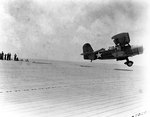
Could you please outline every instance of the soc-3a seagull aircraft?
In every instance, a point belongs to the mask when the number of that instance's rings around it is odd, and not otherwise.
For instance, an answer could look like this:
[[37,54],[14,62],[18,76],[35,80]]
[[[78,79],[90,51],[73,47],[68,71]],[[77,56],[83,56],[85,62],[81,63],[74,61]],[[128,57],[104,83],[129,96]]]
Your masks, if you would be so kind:
[[113,42],[114,40],[115,46],[108,47],[110,48],[106,50],[103,48],[99,49],[101,50],[94,51],[89,43],[85,43],[83,46],[83,53],[81,54],[85,60],[91,60],[91,62],[94,60],[98,59],[102,60],[109,59],[116,59],[117,61],[122,60],[126,60],[126,62],[124,64],[130,67],[133,65],[133,61],[130,61],[129,58],[130,57],[140,54],[144,53],[143,52],[143,47],[141,46],[133,46],[129,44],[130,42],[130,38],[128,33],[120,33],[112,37]]

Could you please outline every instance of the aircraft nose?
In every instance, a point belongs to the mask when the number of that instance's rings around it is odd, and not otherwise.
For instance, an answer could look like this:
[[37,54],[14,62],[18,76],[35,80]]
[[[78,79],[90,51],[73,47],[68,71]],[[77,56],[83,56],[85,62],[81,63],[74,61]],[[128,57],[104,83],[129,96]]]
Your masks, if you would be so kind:
[[143,46],[139,46],[141,47],[138,47],[138,53],[141,54],[143,53]]
[[143,52],[143,46],[134,46],[136,47],[132,47],[132,51],[133,55],[142,54]]

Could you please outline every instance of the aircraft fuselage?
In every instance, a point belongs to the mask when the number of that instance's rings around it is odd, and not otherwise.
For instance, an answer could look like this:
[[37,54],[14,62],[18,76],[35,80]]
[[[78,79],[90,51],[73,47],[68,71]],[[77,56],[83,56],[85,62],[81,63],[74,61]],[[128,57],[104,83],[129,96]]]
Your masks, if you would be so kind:
[[94,53],[96,54],[92,56],[96,56],[92,58],[99,59],[110,59],[123,60],[127,58],[127,57],[131,57],[142,53],[143,51],[143,47],[141,46],[136,47],[132,46],[125,46],[125,47],[118,49],[120,48],[115,47],[114,49],[110,50],[109,49],[102,52],[100,52]]

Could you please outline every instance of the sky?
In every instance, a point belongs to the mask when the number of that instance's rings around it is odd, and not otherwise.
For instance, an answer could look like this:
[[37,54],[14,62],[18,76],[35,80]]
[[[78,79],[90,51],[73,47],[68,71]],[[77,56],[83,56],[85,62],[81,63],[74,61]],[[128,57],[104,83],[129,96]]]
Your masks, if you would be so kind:
[[144,45],[144,48],[146,48],[145,54],[140,57],[135,57],[135,61],[148,56],[148,49],[149,29],[148,25],[150,20],[149,13],[149,2],[146,0],[139,1],[141,0],[0,0],[0,51],[11,52],[12,54],[17,53],[19,58],[26,58],[49,59],[55,60],[76,61],[83,61],[83,57],[79,54],[82,53],[82,47],[84,43],[91,43],[94,50],[102,48],[107,48],[114,45],[113,41],[111,39],[112,36],[118,33],[125,32],[129,32],[131,40],[131,45]]

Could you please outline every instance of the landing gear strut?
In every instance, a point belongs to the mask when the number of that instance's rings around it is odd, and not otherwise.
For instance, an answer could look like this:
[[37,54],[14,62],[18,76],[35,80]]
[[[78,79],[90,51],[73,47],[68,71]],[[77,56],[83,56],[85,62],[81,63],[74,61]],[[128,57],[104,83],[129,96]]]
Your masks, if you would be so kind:
[[123,64],[125,64],[129,67],[131,67],[133,65],[133,61],[129,61],[128,57],[126,60],[128,60]]

